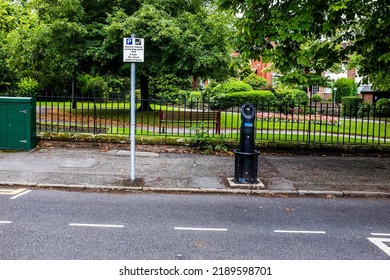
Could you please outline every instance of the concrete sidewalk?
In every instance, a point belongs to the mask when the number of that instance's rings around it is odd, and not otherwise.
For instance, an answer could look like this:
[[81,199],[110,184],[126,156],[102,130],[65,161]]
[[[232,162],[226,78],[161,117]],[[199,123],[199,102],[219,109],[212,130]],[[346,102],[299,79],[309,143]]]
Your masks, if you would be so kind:
[[99,147],[91,148],[39,148],[26,152],[0,152],[0,188],[12,187],[67,188],[80,189],[115,190],[166,192],[211,193],[224,193],[270,195],[312,195],[329,197],[340,196],[390,197],[390,158],[373,157],[306,156],[296,155],[292,156],[280,155],[260,154],[258,178],[265,184],[265,189],[230,188],[227,178],[234,177],[234,156],[219,156],[188,153],[158,152],[137,147],[136,160],[136,183],[130,183],[130,151],[119,148],[104,149]]

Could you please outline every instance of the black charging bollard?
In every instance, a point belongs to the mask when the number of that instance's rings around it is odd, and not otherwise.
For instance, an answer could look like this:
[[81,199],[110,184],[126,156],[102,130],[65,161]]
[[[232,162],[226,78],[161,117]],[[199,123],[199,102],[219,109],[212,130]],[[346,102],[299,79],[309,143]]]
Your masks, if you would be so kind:
[[234,150],[235,158],[235,169],[234,182],[238,184],[257,184],[258,161],[259,151],[254,150],[255,122],[255,109],[253,105],[246,103],[241,108],[241,116],[240,139],[240,143],[239,150]]

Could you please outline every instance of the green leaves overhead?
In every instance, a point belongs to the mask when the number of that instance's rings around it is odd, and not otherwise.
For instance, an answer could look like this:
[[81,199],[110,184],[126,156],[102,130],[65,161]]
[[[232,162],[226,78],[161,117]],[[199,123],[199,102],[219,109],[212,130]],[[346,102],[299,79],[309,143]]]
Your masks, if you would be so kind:
[[227,69],[231,51],[230,42],[231,23],[232,19],[228,13],[217,11],[210,1],[200,0],[29,0],[19,1],[3,0],[0,5],[0,77],[12,83],[10,76],[15,76],[15,81],[25,77],[31,77],[37,80],[45,91],[51,91],[67,87],[78,75],[87,74],[104,76],[109,75],[128,75],[128,66],[122,62],[122,38],[134,34],[145,39],[145,63],[138,65],[138,72],[151,78],[156,75],[173,74],[185,79],[193,78],[217,78],[226,74],[221,69]]
[[54,1],[33,0],[27,4],[34,8],[29,9],[29,19],[28,24],[20,24],[14,31],[9,34],[8,45],[8,50],[11,55],[9,58],[9,63],[14,68],[21,68],[28,69],[37,75],[40,73],[48,75],[60,75],[66,79],[71,77],[78,71],[80,56],[83,52],[82,47],[86,33],[85,26],[79,22],[84,14],[84,10],[79,0],[62,0]]
[[390,50],[389,34],[390,26],[390,2],[386,0],[372,0],[366,1],[344,0],[333,1],[329,0],[287,0],[283,1],[261,0],[218,0],[220,8],[231,9],[241,15],[237,23],[238,34],[236,44],[241,53],[247,57],[255,59],[261,56],[267,60],[272,60],[275,65],[284,75],[284,80],[288,76],[296,77],[290,82],[299,82],[306,81],[311,84],[309,77],[301,77],[309,74],[318,73],[330,68],[332,64],[347,60],[350,55],[355,52],[363,57],[358,68],[360,75],[364,76],[379,88],[390,89],[390,64],[388,57]]
[[[227,66],[230,59],[230,48],[229,39],[231,35],[227,26],[230,21],[226,14],[219,14],[214,10],[201,6],[192,6],[188,4],[192,1],[181,1],[186,3],[190,6],[189,10],[160,8],[162,1],[156,1],[157,5],[147,4],[155,1],[148,1],[132,15],[127,15],[123,10],[119,9],[108,19],[108,25],[105,30],[107,35],[105,42],[106,47],[114,41],[134,33],[138,37],[145,38],[145,63],[139,66],[141,70],[148,74],[159,72],[166,72],[173,73],[181,77],[188,77],[192,76],[205,78],[221,76],[221,67]],[[167,1],[168,6],[175,2],[176,4],[180,1]]]

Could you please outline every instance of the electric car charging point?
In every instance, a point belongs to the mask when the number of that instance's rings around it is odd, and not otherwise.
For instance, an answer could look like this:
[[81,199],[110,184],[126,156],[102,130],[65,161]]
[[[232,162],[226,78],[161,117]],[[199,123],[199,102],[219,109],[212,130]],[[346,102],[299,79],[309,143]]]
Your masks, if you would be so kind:
[[258,168],[258,157],[260,152],[254,149],[255,123],[255,106],[247,103],[241,106],[241,116],[240,139],[240,146],[238,150],[234,150],[235,158],[235,165],[234,178],[228,178],[228,181],[231,188],[243,188],[258,189],[265,188],[264,184],[257,178]]

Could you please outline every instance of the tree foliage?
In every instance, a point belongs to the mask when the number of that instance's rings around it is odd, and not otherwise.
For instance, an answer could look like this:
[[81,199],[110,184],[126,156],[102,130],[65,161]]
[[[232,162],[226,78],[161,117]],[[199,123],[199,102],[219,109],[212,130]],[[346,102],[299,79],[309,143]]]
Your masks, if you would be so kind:
[[28,76],[41,79],[41,83],[45,86],[56,84],[64,85],[64,82],[73,78],[80,68],[85,40],[85,36],[87,32],[84,25],[80,22],[85,13],[83,8],[79,0],[54,0],[50,1],[40,0],[32,0],[27,2],[23,8],[25,12],[25,17],[21,23],[12,31],[8,35],[7,45],[8,59],[8,64],[15,73],[24,72]]
[[242,80],[252,86],[253,89],[256,90],[266,89],[267,87],[267,80],[264,78],[254,73],[252,73]]
[[16,81],[16,79],[12,77],[10,68],[7,62],[8,53],[6,48],[7,36],[11,32],[17,27],[17,23],[19,18],[23,18],[22,13],[21,7],[12,1],[8,0],[4,0],[0,2],[0,91],[7,90],[11,83]]
[[[231,50],[229,41],[231,16],[227,13],[217,11],[210,1],[200,0],[35,0],[3,0],[0,5],[0,90],[3,84],[14,84],[15,89],[19,80],[25,77],[30,77],[38,81],[42,89],[49,92],[65,90],[81,76],[102,77],[109,84],[106,77],[128,77],[130,66],[122,62],[122,37],[129,37],[133,32],[138,37],[145,37],[145,62],[137,65],[137,76],[141,78],[141,85],[148,85],[148,81],[153,81],[166,75],[175,75],[180,79],[195,80],[211,78],[216,79],[226,79]],[[147,86],[146,88],[155,89],[159,87]],[[80,89],[83,83],[78,83]]]
[[282,1],[260,0],[219,0],[220,7],[230,9],[240,14],[240,18],[237,22],[237,45],[241,53],[249,58],[257,59],[260,55],[265,60],[271,60],[282,73],[285,81],[304,85],[327,83],[321,80],[321,72],[331,68],[333,64],[348,60],[349,55],[355,53],[361,56],[358,70],[360,74],[372,82],[377,88],[390,89],[390,42],[388,35],[390,28],[390,5],[388,0],[370,0],[366,1],[344,0],[337,1],[323,0],[290,0]]
[[252,86],[247,83],[246,82],[232,79],[228,81],[220,84],[212,88],[211,92],[210,97],[226,95],[226,94],[230,94],[236,92],[240,92],[249,91],[253,90]]
[[346,78],[341,78],[337,80],[336,80],[334,84],[334,87],[332,95],[333,101],[334,99],[337,103],[341,102],[342,98],[348,96],[357,96],[357,88],[356,84],[352,79]]
[[[107,49],[113,46],[114,41],[134,33],[138,37],[145,38],[145,63],[140,64],[138,68],[140,75],[148,79],[154,77],[159,73],[175,74],[179,77],[193,77],[195,81],[199,78],[206,78],[220,79],[227,76],[228,71],[224,72],[230,60],[230,45],[227,39],[230,35],[227,26],[229,20],[227,15],[223,13],[218,13],[211,7],[207,7],[198,3],[203,1],[145,1],[145,3],[134,14],[128,15],[122,9],[118,9],[108,19],[109,23],[105,30],[107,35],[103,43],[104,53],[112,53],[111,60],[121,60],[120,43],[116,49]],[[176,5],[175,10],[169,7]],[[141,83],[141,90],[144,91]],[[147,93],[142,95],[146,97]]]

